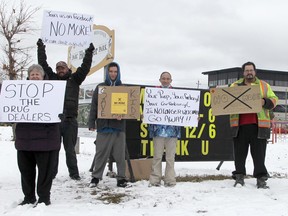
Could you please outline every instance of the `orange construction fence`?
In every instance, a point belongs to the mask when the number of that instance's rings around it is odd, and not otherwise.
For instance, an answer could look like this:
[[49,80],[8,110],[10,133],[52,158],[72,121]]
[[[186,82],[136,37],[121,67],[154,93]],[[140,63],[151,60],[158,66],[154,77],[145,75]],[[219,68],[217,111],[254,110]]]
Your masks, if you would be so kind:
[[286,139],[288,132],[288,121],[276,121],[272,120],[271,122],[272,128],[271,126],[272,140],[272,144],[277,143],[277,140],[282,139]]

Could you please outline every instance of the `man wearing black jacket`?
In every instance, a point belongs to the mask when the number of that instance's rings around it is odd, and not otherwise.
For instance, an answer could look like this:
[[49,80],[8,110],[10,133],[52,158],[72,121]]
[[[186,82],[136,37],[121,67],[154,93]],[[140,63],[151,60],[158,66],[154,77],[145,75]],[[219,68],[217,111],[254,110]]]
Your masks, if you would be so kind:
[[[38,63],[42,66],[44,70],[47,76],[48,74],[49,80],[67,80],[65,96],[64,103],[64,109],[63,114],[61,117],[61,136],[63,139],[64,148],[66,153],[66,162],[68,169],[70,178],[74,180],[80,180],[79,172],[77,164],[77,159],[75,150],[75,146],[77,141],[78,129],[78,124],[77,119],[78,111],[79,87],[86,77],[91,67],[94,48],[93,44],[91,42],[89,47],[86,51],[81,66],[77,68],[76,72],[74,73],[69,69],[67,64],[63,61],[58,62],[56,65],[56,74],[52,69],[47,62],[47,57],[44,43],[40,38],[37,43],[38,49]],[[58,162],[55,168],[55,177],[58,171]]]

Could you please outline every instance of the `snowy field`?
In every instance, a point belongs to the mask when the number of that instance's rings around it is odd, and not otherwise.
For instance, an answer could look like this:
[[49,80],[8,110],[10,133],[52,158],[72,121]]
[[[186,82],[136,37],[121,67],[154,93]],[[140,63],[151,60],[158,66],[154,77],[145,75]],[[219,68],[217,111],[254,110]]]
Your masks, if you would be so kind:
[[[269,189],[256,189],[256,179],[248,178],[244,187],[233,187],[234,179],[204,181],[199,183],[191,182],[178,182],[174,188],[158,187],[148,187],[148,181],[139,181],[135,183],[130,183],[133,187],[125,188],[117,188],[115,179],[104,176],[97,189],[92,189],[88,187],[91,178],[89,170],[95,151],[94,138],[80,138],[80,153],[78,157],[78,164],[82,180],[77,182],[69,179],[65,161],[65,156],[63,147],[60,152],[59,172],[53,183],[51,194],[51,206],[40,204],[34,209],[31,205],[17,206],[23,199],[20,181],[20,173],[17,166],[16,153],[14,143],[10,141],[12,133],[10,127],[0,127],[0,207],[0,215],[35,216],[49,215],[58,216],[72,216],[77,215],[90,216],[94,215],[103,216],[117,215],[142,216],[156,215],[175,216],[181,215],[218,216],[250,215],[263,216],[288,216],[288,138],[283,137],[275,144],[269,144],[267,150],[266,165],[271,177],[268,181]],[[178,176],[193,175],[193,176],[214,175],[230,176],[234,168],[233,162],[224,162],[219,172],[216,168],[219,162],[177,162],[175,168]],[[247,161],[247,171],[250,176],[253,171],[252,161],[249,154]],[[104,197],[116,197],[112,202]]]

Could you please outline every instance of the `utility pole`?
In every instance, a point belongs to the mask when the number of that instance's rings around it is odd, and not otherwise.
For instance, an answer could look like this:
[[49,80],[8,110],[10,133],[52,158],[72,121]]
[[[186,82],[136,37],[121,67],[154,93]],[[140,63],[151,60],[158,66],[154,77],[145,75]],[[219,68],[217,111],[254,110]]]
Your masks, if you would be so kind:
[[199,89],[199,87],[201,84],[199,81],[199,79],[196,84],[197,84],[197,89]]
[[287,117],[287,90],[286,88],[285,95],[285,123],[286,125]]

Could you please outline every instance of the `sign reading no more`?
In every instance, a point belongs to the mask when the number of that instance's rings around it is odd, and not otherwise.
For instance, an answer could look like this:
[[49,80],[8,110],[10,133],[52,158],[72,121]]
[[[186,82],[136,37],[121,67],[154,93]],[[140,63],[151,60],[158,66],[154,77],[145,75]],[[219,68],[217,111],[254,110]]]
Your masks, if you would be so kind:
[[73,46],[88,47],[91,41],[92,37],[93,16],[84,14],[70,13],[66,12],[54,11],[44,11],[43,16],[42,33],[41,37],[44,43],[50,43]]

